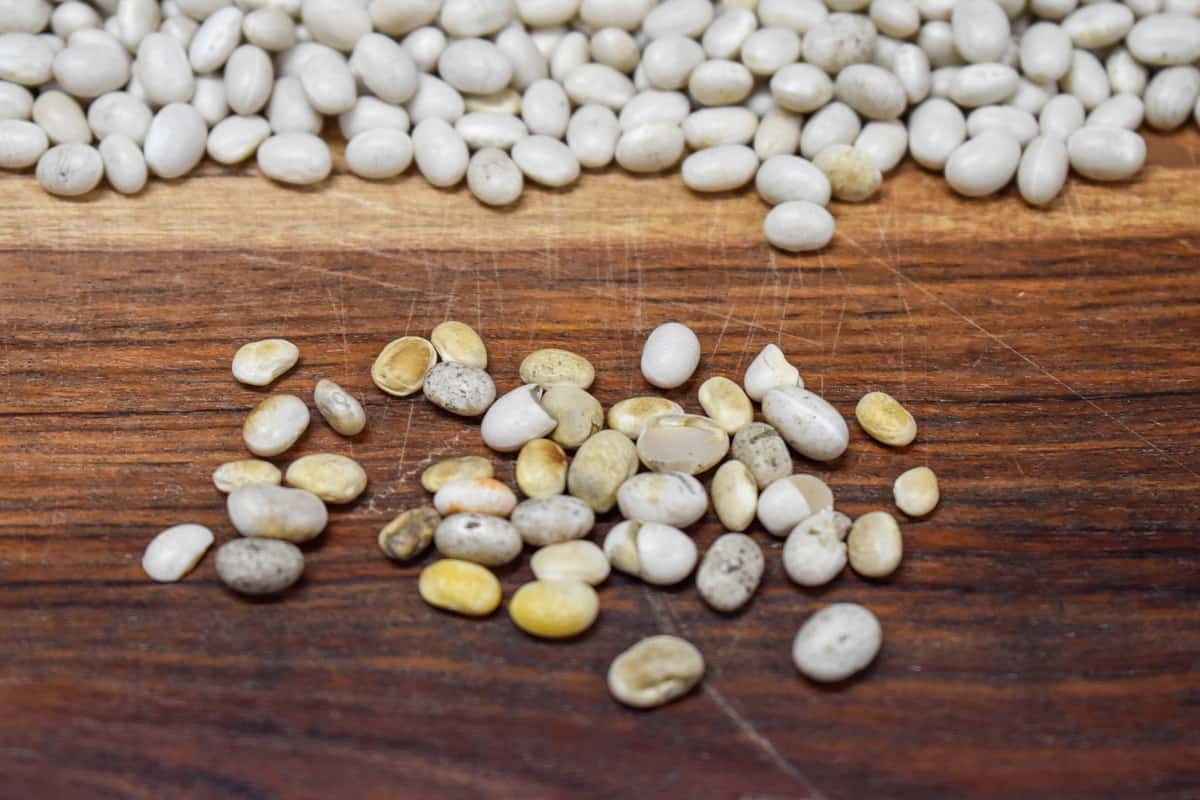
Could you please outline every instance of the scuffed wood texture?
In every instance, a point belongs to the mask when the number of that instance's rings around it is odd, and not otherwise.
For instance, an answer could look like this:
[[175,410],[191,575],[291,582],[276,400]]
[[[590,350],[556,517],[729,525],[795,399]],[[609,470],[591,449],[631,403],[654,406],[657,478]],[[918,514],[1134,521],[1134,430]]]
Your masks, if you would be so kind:
[[[938,178],[907,165],[871,204],[835,207],[839,235],[827,252],[795,258],[770,251],[760,237],[764,206],[751,194],[691,197],[677,178],[590,174],[572,191],[532,190],[509,212],[483,210],[463,191],[434,191],[413,176],[373,186],[340,173],[320,189],[294,191],[212,164],[186,183],[156,183],[134,200],[104,192],[75,203],[45,197],[27,174],[0,177],[0,795],[5,797],[420,798],[460,797],[825,798],[1186,798],[1200,793],[1200,600],[1197,489],[1200,484],[1200,227],[1200,138],[1194,132],[1152,139],[1150,165],[1135,184],[1112,187],[1076,180],[1049,212],[1028,210],[1013,193],[974,203],[955,198]],[[916,413],[922,433],[907,452],[889,452],[853,428],[850,452],[831,468],[807,466],[828,479],[847,513],[891,507],[890,483],[904,468],[927,463],[940,473],[945,501],[930,519],[905,524],[906,561],[893,579],[870,583],[848,573],[822,591],[800,591],[783,578],[780,542],[756,533],[769,555],[765,586],[747,612],[727,619],[704,608],[691,584],[664,592],[615,575],[602,591],[602,619],[581,641],[552,645],[520,635],[502,611],[483,623],[437,613],[419,601],[414,567],[393,566],[376,551],[375,533],[394,513],[425,500],[416,477],[435,458],[484,452],[477,429],[416,399],[385,398],[369,381],[369,363],[390,338],[425,333],[447,316],[473,323],[488,340],[498,387],[513,388],[520,358],[539,345],[575,348],[595,362],[602,403],[648,391],[636,368],[642,337],[667,318],[688,321],[704,344],[698,376],[671,396],[695,411],[698,382],[714,373],[738,376],[761,345],[778,340],[810,383],[848,416],[864,391],[886,389]],[[233,382],[228,360],[243,341],[284,335],[301,346],[302,364],[272,388],[308,397],[318,377],[333,377],[365,402],[369,430],[347,442],[317,421],[293,454],[332,450],[358,458],[372,477],[364,499],[334,513],[298,588],[279,602],[246,603],[217,584],[211,555],[180,585],[154,586],[139,570],[142,547],[162,527],[189,520],[212,526],[222,542],[233,535],[209,476],[216,464],[242,456],[241,419],[264,394]],[[882,618],[886,645],[862,679],[829,690],[806,683],[790,665],[790,642],[801,620],[824,603],[861,601]],[[608,661],[640,636],[676,632],[696,642],[709,662],[704,687],[675,705],[645,714],[617,707],[603,686]],[[502,574],[506,594],[530,577],[527,558]],[[703,547],[718,533],[711,516],[695,533]],[[498,457],[499,475],[511,481],[512,458]]]

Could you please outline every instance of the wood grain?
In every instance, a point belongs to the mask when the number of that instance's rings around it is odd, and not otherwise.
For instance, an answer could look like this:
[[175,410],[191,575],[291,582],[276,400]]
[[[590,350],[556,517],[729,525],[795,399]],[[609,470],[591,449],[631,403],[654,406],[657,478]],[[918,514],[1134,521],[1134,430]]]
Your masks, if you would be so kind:
[[[483,210],[463,190],[435,191],[413,176],[371,185],[342,174],[308,192],[269,185],[253,172],[208,166],[188,182],[156,183],[132,200],[100,192],[76,202],[47,198],[26,174],[0,178],[0,797],[175,797],[1182,798],[1200,795],[1200,589],[1197,584],[1200,405],[1199,135],[1152,137],[1150,164],[1136,183],[1109,187],[1076,180],[1051,210],[1028,210],[1012,192],[976,203],[955,198],[938,178],[906,165],[871,204],[835,207],[839,235],[824,253],[796,258],[769,250],[760,237],[764,206],[749,192],[698,199],[674,177],[588,176],[571,191],[529,190],[515,210]],[[778,340],[813,386],[849,416],[861,393],[882,388],[904,401],[922,425],[918,443],[898,454],[869,442],[852,423],[852,448],[825,475],[848,514],[890,507],[890,483],[904,468],[927,463],[941,474],[944,503],[930,519],[905,524],[906,561],[893,579],[870,583],[848,573],[823,591],[799,591],[782,576],[779,542],[755,532],[769,554],[764,588],[747,611],[728,619],[706,609],[690,584],[661,592],[615,575],[602,591],[602,619],[581,641],[553,645],[523,637],[501,613],[483,623],[449,617],[420,603],[412,568],[390,564],[375,549],[375,532],[395,513],[425,499],[415,478],[432,459],[484,451],[477,430],[419,400],[384,397],[368,380],[371,359],[391,337],[428,331],[446,316],[469,321],[487,338],[500,390],[515,386],[520,358],[539,345],[574,348],[597,365],[596,394],[604,404],[647,390],[636,369],[641,339],[663,319],[687,320],[705,347],[698,376],[670,396],[696,410],[695,389],[710,374],[739,375],[762,344]],[[275,334],[299,344],[303,362],[271,388],[308,397],[317,378],[333,377],[365,402],[369,429],[349,442],[317,423],[293,452],[343,451],[364,463],[373,481],[362,501],[333,513],[330,529],[309,552],[306,579],[281,602],[246,603],[219,587],[210,557],[181,585],[153,586],[138,568],[144,543],[165,526],[192,520],[233,536],[209,476],[216,464],[243,455],[239,423],[263,393],[233,383],[227,364],[239,343]],[[883,620],[886,647],[865,676],[845,686],[820,689],[790,667],[790,638],[810,611],[837,599],[864,602]],[[652,714],[624,710],[607,697],[602,676],[615,653],[652,632],[679,632],[700,646],[710,665],[701,691]],[[531,576],[525,559],[502,575],[506,594]],[[711,516],[695,532],[703,547],[718,533]],[[500,475],[511,480],[512,457],[497,457]]]

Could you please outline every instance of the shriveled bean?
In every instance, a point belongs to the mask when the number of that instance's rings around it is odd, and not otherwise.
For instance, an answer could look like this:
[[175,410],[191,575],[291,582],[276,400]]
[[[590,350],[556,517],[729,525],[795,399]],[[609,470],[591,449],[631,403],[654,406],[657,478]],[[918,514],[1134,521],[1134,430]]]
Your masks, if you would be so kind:
[[383,553],[393,560],[402,562],[411,560],[422,554],[432,542],[436,528],[443,519],[434,508],[420,507],[405,511],[388,523],[379,533],[378,544]]
[[704,670],[704,659],[694,645],[680,638],[666,635],[659,635],[643,639],[616,657],[609,668],[607,682],[610,693],[622,704],[636,708],[648,708],[663,705],[687,694],[702,678]]

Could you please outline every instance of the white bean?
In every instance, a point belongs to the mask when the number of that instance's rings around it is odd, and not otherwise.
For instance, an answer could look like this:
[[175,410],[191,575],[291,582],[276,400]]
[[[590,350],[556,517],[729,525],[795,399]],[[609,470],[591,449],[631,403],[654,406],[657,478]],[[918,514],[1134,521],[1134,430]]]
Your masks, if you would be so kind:
[[543,135],[559,139],[564,136],[570,119],[570,102],[564,89],[558,82],[548,79],[542,79],[534,82],[526,89],[522,98],[521,116],[530,133]]
[[87,122],[97,138],[102,139],[111,134],[118,133],[128,136],[140,145],[145,140],[153,115],[145,103],[124,92],[110,92],[95,99],[88,107]]
[[209,528],[196,524],[180,524],[164,530],[157,534],[147,547],[142,558],[142,567],[149,577],[158,582],[175,582],[180,580],[192,570],[214,541],[214,536]]
[[688,81],[688,92],[699,105],[714,106],[724,106],[740,102],[748,97],[754,85],[754,78],[749,69],[737,62],[726,60],[710,60],[699,65],[693,69]]
[[580,8],[580,0],[517,0],[518,13],[522,21],[528,26],[538,28],[545,28],[564,24],[570,21],[578,12]]
[[802,131],[800,152],[806,158],[812,159],[829,146],[837,144],[851,144],[861,132],[861,123],[856,112],[843,102],[835,101],[827,105],[809,119]]
[[989,129],[961,145],[950,156],[945,165],[945,179],[955,191],[967,197],[981,197],[1000,191],[1011,181],[1018,168],[1021,156],[1021,146],[1015,137],[1005,129]]
[[679,126],[666,123],[651,123],[623,133],[618,140],[615,155],[618,164],[628,171],[638,173],[659,172],[670,168],[681,159],[685,146],[685,136]]
[[379,128],[359,133],[347,143],[345,150],[346,163],[351,172],[366,179],[379,180],[395,177],[404,172],[412,162],[413,148],[412,141],[406,132],[392,128]]
[[517,142],[529,135],[529,130],[521,119],[510,114],[495,112],[474,112],[463,115],[455,124],[455,128],[470,149],[497,148],[507,151]]
[[209,132],[206,150],[209,156],[219,163],[226,164],[238,164],[254,155],[259,145],[271,135],[270,126],[264,118],[259,116],[230,116],[220,122]]
[[1091,110],[1110,97],[1111,91],[1106,72],[1100,61],[1090,52],[1083,50],[1075,50],[1072,56],[1072,67],[1060,82],[1061,89],[1074,95],[1080,100],[1086,110]]
[[438,72],[444,80],[458,91],[473,94],[491,94],[506,87],[512,76],[512,66],[501,50],[490,41],[476,38],[469,38],[452,42],[442,53],[438,62]]
[[310,105],[299,79],[294,77],[285,77],[276,81],[267,109],[267,118],[273,132],[277,134],[297,132],[315,134],[320,133],[322,126],[322,117]]
[[195,90],[190,104],[199,112],[207,127],[212,126],[229,115],[229,106],[227,100],[223,79],[207,75],[196,77]]
[[[434,69],[439,58],[447,45],[447,38],[444,32],[435,27],[420,27],[409,32],[401,43],[401,47],[407,52],[420,72],[429,73]],[[440,0],[433,0],[433,2],[440,4]],[[382,32],[388,32],[381,27]],[[377,4],[381,0],[374,0]],[[433,11],[436,15],[437,8]]]
[[908,151],[908,134],[904,124],[898,121],[884,122],[875,121],[867,124],[854,142],[854,149],[869,159],[882,174],[888,172],[897,167]]
[[550,187],[560,187],[568,185],[578,179],[580,172],[580,165],[574,154],[567,145],[555,138],[542,135],[532,135],[517,142],[512,149],[512,159],[526,176],[537,183]]
[[112,134],[101,141],[98,149],[103,162],[105,176],[110,186],[120,193],[129,195],[138,193],[146,184],[148,173],[147,166],[141,149],[132,139],[122,134]]
[[311,540],[323,532],[328,520],[328,511],[319,497],[305,490],[265,484],[250,484],[236,489],[229,494],[226,501],[227,512],[235,529],[245,537],[278,539],[298,543]]
[[759,159],[764,161],[774,156],[790,154],[798,151],[801,139],[802,119],[800,115],[781,109],[775,109],[765,115],[759,123],[753,141],[754,150]]
[[746,144],[752,140],[758,127],[758,118],[750,111],[742,107],[731,106],[725,107],[700,109],[690,114],[683,122],[682,129],[688,145],[694,150],[731,144]]
[[623,131],[630,130],[644,124],[663,122],[682,125],[690,113],[690,104],[687,96],[679,92],[670,92],[655,90],[647,90],[637,94],[622,108],[619,117],[620,126]]
[[92,142],[92,133],[82,110],[77,101],[61,91],[51,90],[42,92],[34,102],[32,110],[33,121],[43,129],[53,144],[86,144]]
[[1144,139],[1135,132],[1119,128],[1109,128],[1085,126],[1071,135],[1067,142],[1068,155],[1072,169],[1087,178],[1100,181],[1110,181],[1127,180],[1137,173],[1145,161],[1146,149]]
[[533,39],[520,23],[514,23],[502,31],[496,38],[496,44],[500,51],[506,56],[512,67],[512,84],[515,89],[522,91],[536,81],[548,77],[549,67],[547,58],[538,49]]
[[1070,36],[1059,26],[1050,22],[1038,22],[1031,26],[1021,37],[1019,54],[1021,70],[1028,79],[1035,82],[1056,81],[1070,70],[1073,48]]
[[1019,77],[1014,69],[1006,65],[998,63],[974,63],[963,68],[955,73],[949,91],[949,98],[961,106],[971,108],[1003,102],[1013,95],[1019,85]]
[[434,117],[420,122],[412,133],[415,161],[422,175],[435,187],[446,188],[458,184],[465,175],[469,160],[466,144],[450,124],[441,119]]
[[410,127],[410,121],[407,113],[402,107],[390,104],[371,96],[362,96],[357,99],[353,108],[338,117],[339,129],[347,142],[358,134],[373,129],[385,128],[408,132]]
[[1146,87],[1144,98],[1146,122],[1152,127],[1161,130],[1172,130],[1182,125],[1191,113],[1200,95],[1200,70],[1193,66],[1178,66],[1164,69],[1158,72]]
[[1083,126],[1085,119],[1085,111],[1078,99],[1069,94],[1060,94],[1050,99],[1039,114],[1039,126],[1042,134],[1056,136],[1065,142],[1071,134]]
[[517,14],[514,0],[445,0],[440,13],[439,20],[441,26],[450,36],[460,38],[483,36],[497,32],[515,20]]
[[867,18],[856,14],[834,13],[812,27],[803,38],[803,59],[834,76],[850,64],[870,62],[874,53],[878,35],[874,24]]
[[665,0],[648,12],[642,21],[641,32],[652,39],[670,35],[682,35],[695,38],[700,36],[712,21],[714,14],[713,5],[710,0]]
[[906,43],[899,47],[893,60],[892,70],[904,89],[909,104],[916,104],[922,102],[929,96],[931,85],[931,70],[929,58],[921,48],[914,44]]
[[372,22],[365,4],[340,0],[303,0],[301,7],[301,21],[314,40],[340,51],[347,52],[352,51],[359,39],[371,32]]
[[323,49],[305,61],[301,67],[299,77],[306,97],[312,108],[323,114],[339,114],[352,108],[357,96],[355,79],[346,61],[342,55],[333,50]]
[[140,83],[150,104],[164,106],[173,103],[184,103],[190,101],[195,88],[194,76],[186,52],[177,41],[166,34],[150,33],[143,38],[137,48],[137,55],[133,67],[133,75]]
[[1064,186],[1069,166],[1067,152],[1064,142],[1059,137],[1042,135],[1032,140],[1026,147],[1020,162],[1017,179],[1018,188],[1023,199],[1030,204],[1036,206],[1043,206],[1052,202]]
[[369,33],[358,40],[349,61],[349,66],[353,74],[362,81],[365,87],[380,99],[389,103],[397,104],[406,102],[416,93],[418,84],[418,72],[415,64],[405,49],[385,35]]
[[49,140],[44,131],[37,125],[29,121],[16,119],[0,120],[0,169],[23,169],[36,164],[49,147]]
[[706,58],[704,49],[692,39],[682,36],[669,36],[654,40],[643,51],[641,65],[647,80],[652,87],[663,90],[677,90],[686,87],[692,73]]
[[[839,457],[848,445],[848,430],[844,418],[829,403],[819,396],[799,387],[780,386],[768,391],[762,402],[763,417],[775,427],[793,449],[808,458],[819,461],[831,461]],[[775,209],[786,208],[786,204]]]
[[844,680],[861,671],[875,658],[882,644],[882,630],[877,618],[864,607],[850,603],[838,603],[826,607],[811,616],[800,628],[793,643],[793,660],[798,670],[813,681],[834,682]]
[[376,29],[391,36],[402,36],[418,29],[427,30],[436,30],[426,27],[435,21],[442,6],[442,0],[371,0],[367,7],[372,22]]
[[97,187],[103,175],[103,161],[97,150],[86,144],[61,144],[47,150],[37,161],[36,176],[39,183],[47,192],[61,196],[76,196],[84,194]]
[[758,24],[755,14],[750,10],[732,8],[723,12],[704,32],[701,43],[708,58],[719,59],[732,59],[738,56],[743,42],[754,32]]
[[621,131],[618,119],[611,109],[596,105],[584,105],[575,111],[568,125],[566,136],[567,143],[583,167],[590,168],[601,168],[607,166],[614,158]]
[[636,475],[623,482],[617,494],[617,500],[622,516],[631,520],[660,523],[683,529],[697,522],[705,513],[708,507],[708,496],[702,484],[690,474],[679,472],[655,472]]
[[332,168],[332,159],[327,145],[320,137],[306,133],[284,133],[275,135],[262,142],[257,151],[257,163],[261,171],[268,177],[279,182],[296,185],[309,185],[322,182],[328,176]]
[[694,542],[687,534],[671,526],[658,523],[643,523],[627,519],[611,529],[604,540],[603,549],[613,567],[623,572],[639,577],[647,583],[655,585],[670,585],[678,583],[691,574],[698,560],[698,553]]
[[640,61],[640,51],[634,38],[626,31],[612,27],[602,29],[592,35],[589,44],[592,60],[611,67],[622,73],[629,74],[636,68]]
[[271,52],[285,51],[296,43],[295,25],[291,17],[280,9],[275,7],[264,7],[251,12],[244,18],[242,31],[248,43],[255,45]]
[[32,94],[22,86],[6,81],[0,81],[0,120],[9,119],[18,119],[27,120],[31,116],[34,99]]
[[951,21],[955,47],[963,58],[972,63],[992,62],[999,61],[1009,46],[1010,29],[1009,20],[1003,9],[992,0],[960,0],[954,4]]
[[697,335],[687,326],[678,322],[668,322],[660,325],[651,332],[644,343],[640,365],[642,373],[648,382],[661,388],[675,388],[686,382],[694,372],[699,362],[701,349]]
[[827,210],[821,206],[805,200],[793,200],[780,203],[768,213],[764,221],[764,235],[769,243],[780,249],[791,252],[805,252],[822,248],[831,240],[834,232],[834,220]]
[[242,10],[232,6],[228,6],[219,10],[204,21],[192,36],[188,50],[189,61],[194,72],[200,74],[213,72],[221,68],[239,43],[244,17]]
[[168,179],[180,177],[191,171],[204,156],[207,137],[207,130],[204,120],[196,109],[185,103],[172,103],[161,108],[154,117],[148,131],[143,149],[148,167],[156,176]]
[[835,86],[837,97],[863,116],[876,120],[894,120],[904,112],[907,104],[907,93],[897,77],[888,70],[869,64],[852,64],[838,74]]
[[1095,49],[1103,48],[1119,43],[1134,25],[1134,12],[1120,2],[1099,2],[1083,6],[1066,17],[1062,23],[1062,28],[1070,37],[1076,47]]
[[469,191],[481,202],[490,206],[503,206],[515,202],[520,196],[523,190],[524,182],[522,171],[503,150],[493,147],[484,147],[471,156],[466,175]]
[[798,63],[784,67],[773,76],[770,82],[771,94],[783,109],[805,113],[822,109],[834,96],[834,83],[824,71],[810,64]]
[[114,33],[126,48],[132,51],[137,50],[143,40],[157,29],[161,21],[159,3],[155,0],[119,0],[116,8]]
[[579,31],[573,31],[563,36],[558,43],[550,57],[549,64],[549,75],[556,81],[563,82],[570,73],[578,67],[588,63],[590,58],[590,47],[587,37]]
[[820,0],[758,0],[758,15],[763,25],[785,27],[802,34],[807,33],[828,17],[828,10]]
[[243,426],[243,439],[248,449],[256,455],[269,457],[279,455],[289,449],[307,429],[310,419],[308,408],[297,396],[286,394],[276,394],[268,397],[259,403],[248,415]]
[[1032,114],[1013,107],[997,105],[980,107],[972,111],[966,120],[968,136],[974,137],[987,130],[998,129],[1005,130],[1014,136],[1023,147],[1039,134],[1039,124]]
[[1120,47],[1114,49],[1106,59],[1105,65],[1112,92],[1117,93],[1128,93],[1140,95],[1144,92],[1148,81],[1148,69],[1134,58],[1126,48]]
[[1139,129],[1145,116],[1146,108],[1141,98],[1132,94],[1118,94],[1101,103],[1088,114],[1086,124],[1091,126],[1108,127],[1121,127],[1133,130]]
[[116,48],[103,45],[77,45],[67,47],[56,55],[53,62],[53,74],[55,79],[64,90],[77,98],[90,99],[106,93],[118,90],[127,83],[130,75],[130,67],[127,55]]
[[779,27],[765,27],[753,33],[744,40],[741,46],[741,60],[755,76],[771,76],[786,65],[796,62],[801,52],[801,39],[795,32],[787,28]]
[[958,107],[941,98],[930,98],[917,107],[909,116],[909,147],[912,157],[921,165],[929,169],[942,170],[953,152],[962,144],[966,137],[966,122]]

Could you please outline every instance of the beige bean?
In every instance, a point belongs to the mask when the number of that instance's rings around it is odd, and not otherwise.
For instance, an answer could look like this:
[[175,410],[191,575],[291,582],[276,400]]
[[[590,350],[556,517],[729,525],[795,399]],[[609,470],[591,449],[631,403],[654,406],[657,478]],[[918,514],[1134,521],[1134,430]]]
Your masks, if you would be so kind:
[[437,361],[437,354],[432,344],[423,338],[414,336],[405,336],[389,343],[381,352],[374,362],[371,372],[373,381],[383,391],[394,396],[405,397],[418,391],[423,387],[425,376]]
[[910,517],[922,517],[932,512],[940,500],[940,490],[936,474],[929,467],[921,466],[909,470],[900,475],[894,483],[893,492],[897,507]]
[[624,481],[636,474],[638,467],[638,453],[633,443],[624,435],[616,431],[604,430],[594,435],[579,448],[568,470],[567,483],[570,494],[584,501],[597,513],[607,512],[616,504],[617,492]]
[[314,391],[314,402],[320,414],[335,431],[344,436],[355,436],[366,427],[366,415],[360,403],[335,382],[323,378],[317,384]]
[[282,472],[272,463],[257,459],[243,459],[222,464],[213,473],[213,483],[218,490],[227,494],[245,485],[261,484],[279,485],[282,480]]
[[583,389],[589,388],[594,381],[595,373],[593,366],[586,358],[570,351],[554,348],[539,349],[528,355],[521,364],[519,370],[522,381],[527,384],[534,383],[544,387],[549,387],[561,384],[573,385]]
[[515,475],[518,486],[525,495],[531,498],[543,498],[562,494],[566,487],[568,468],[568,459],[562,448],[554,441],[538,438],[527,443],[520,449],[515,468]]
[[488,362],[487,349],[479,334],[470,326],[458,321],[449,320],[436,325],[431,334],[430,341],[443,361],[460,364],[477,369],[486,369]]
[[649,708],[665,704],[686,694],[701,680],[704,670],[704,660],[699,650],[684,639],[667,635],[659,635],[643,639],[616,657],[609,668],[607,681],[610,692],[620,703],[637,708]]
[[541,403],[545,409],[556,421],[556,426],[551,435],[552,440],[567,449],[576,449],[594,434],[604,427],[604,412],[599,402],[590,394],[577,386],[570,384],[560,384],[549,387],[542,396]]
[[917,433],[917,424],[911,414],[897,401],[891,396],[883,392],[870,392],[862,397],[856,407],[855,414],[861,426],[867,433],[878,441],[891,446],[902,447],[911,444]]
[[855,571],[866,577],[881,578],[892,574],[898,567],[902,559],[903,547],[901,531],[895,519],[888,512],[876,511],[864,515],[855,520],[847,539],[850,564]]
[[388,523],[379,533],[378,544],[383,553],[391,559],[402,562],[411,560],[422,554],[432,543],[437,526],[442,522],[442,516],[432,507],[420,507],[405,511]]
[[338,454],[322,453],[304,456],[289,465],[284,478],[288,485],[311,492],[327,503],[339,504],[352,502],[365,490],[367,483],[367,473],[355,460]]
[[422,486],[426,491],[434,493],[450,482],[456,480],[480,478],[490,478],[494,476],[494,469],[492,464],[489,460],[476,456],[464,456],[443,460],[433,464],[423,471],[420,480]]
[[729,450],[730,443],[728,434],[712,420],[698,415],[683,414],[656,417],[647,423],[637,441],[637,453],[642,462],[651,470],[681,472],[694,475],[704,472],[719,463]]
[[665,398],[653,396],[632,397],[621,401],[610,407],[607,416],[607,423],[609,427],[620,432],[635,441],[640,435],[645,424],[651,419],[668,414],[684,414],[684,409],[679,404]]
[[711,419],[728,434],[732,435],[743,426],[753,421],[754,411],[750,399],[738,384],[731,380],[722,376],[715,376],[705,381],[698,390],[699,401],[707,416]]
[[738,532],[746,530],[755,518],[759,498],[758,487],[753,475],[746,465],[736,460],[730,460],[720,466],[713,478],[711,490],[714,509],[721,523],[727,530]]

